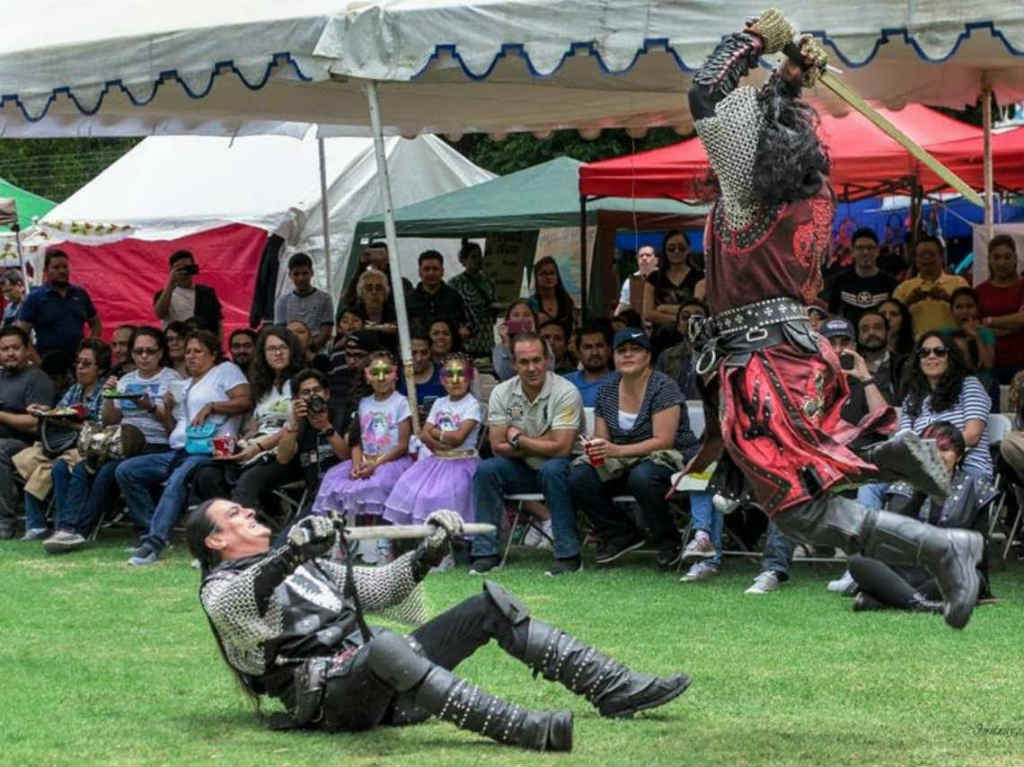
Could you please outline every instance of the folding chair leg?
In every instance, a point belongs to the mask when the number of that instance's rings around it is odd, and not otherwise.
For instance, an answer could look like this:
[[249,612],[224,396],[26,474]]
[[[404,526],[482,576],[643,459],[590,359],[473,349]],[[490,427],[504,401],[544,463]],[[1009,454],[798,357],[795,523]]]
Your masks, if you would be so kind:
[[1018,510],[1013,524],[1008,534],[1002,556],[1003,560],[1006,560],[1012,547],[1021,522],[1021,517],[1024,516],[1024,491],[1014,485],[1014,490],[1017,500]]
[[516,531],[521,523],[523,523],[523,517],[524,513],[522,507],[522,502],[517,502],[517,505],[512,524],[509,530],[508,536],[502,557],[498,566],[500,568],[504,568],[510,550],[514,539]]

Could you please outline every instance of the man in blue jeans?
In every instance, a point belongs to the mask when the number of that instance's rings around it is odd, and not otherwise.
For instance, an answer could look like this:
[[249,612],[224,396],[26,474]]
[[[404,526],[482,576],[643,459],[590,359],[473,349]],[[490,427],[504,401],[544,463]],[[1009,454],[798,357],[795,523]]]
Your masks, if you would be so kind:
[[[494,457],[481,462],[474,478],[473,494],[477,521],[495,524],[499,530],[505,506],[504,495],[541,492],[550,510],[556,562],[547,574],[552,576],[581,571],[580,542],[568,483],[570,456],[573,444],[582,427],[583,409],[580,393],[572,384],[547,369],[548,354],[542,339],[531,331],[515,336],[512,349],[517,375],[495,387],[490,397],[488,410],[489,438]],[[500,561],[497,534],[475,536],[471,548],[471,572],[484,573],[496,567]]]

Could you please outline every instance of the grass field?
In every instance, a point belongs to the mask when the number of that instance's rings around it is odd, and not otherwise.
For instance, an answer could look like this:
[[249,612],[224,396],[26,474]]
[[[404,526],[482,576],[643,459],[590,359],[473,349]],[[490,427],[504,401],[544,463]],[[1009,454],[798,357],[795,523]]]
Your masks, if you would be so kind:
[[[537,754],[498,745],[439,722],[356,735],[272,732],[257,723],[221,662],[196,599],[198,577],[178,544],[158,566],[136,571],[126,566],[125,541],[112,536],[95,548],[67,557],[47,557],[36,544],[0,543],[0,671],[0,764],[363,764],[382,765],[629,764],[1024,764],[1024,721],[1019,712],[1024,691],[1022,570],[998,571],[993,587],[1000,603],[979,608],[965,632],[952,632],[939,617],[890,613],[852,614],[849,600],[825,592],[824,585],[840,568],[799,565],[783,591],[758,597],[743,594],[757,567],[734,560],[716,581],[689,585],[653,570],[651,555],[639,554],[613,569],[553,580],[543,576],[544,556],[520,551],[513,566],[495,578],[527,601],[534,614],[577,634],[638,669],[666,673],[683,670],[695,679],[689,691],[670,705],[628,721],[603,721],[585,701],[539,678],[495,647],[486,647],[458,670],[485,688],[533,708],[569,708],[576,714],[575,749],[569,754]],[[432,614],[478,591],[480,581],[460,570],[432,576],[426,584]]]

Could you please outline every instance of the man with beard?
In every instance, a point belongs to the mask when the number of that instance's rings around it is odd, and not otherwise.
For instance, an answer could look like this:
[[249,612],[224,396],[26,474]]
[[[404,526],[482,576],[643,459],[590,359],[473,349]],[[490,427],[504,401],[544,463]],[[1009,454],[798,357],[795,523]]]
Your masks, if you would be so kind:
[[251,328],[236,328],[229,337],[229,350],[233,362],[241,368],[243,372],[248,373],[249,366],[255,354],[257,335]]
[[[697,339],[704,344],[695,366],[711,396],[704,444],[687,471],[700,471],[721,457],[712,485],[726,501],[742,497],[744,482],[754,500],[785,535],[805,543],[839,547],[848,552],[880,553],[891,563],[925,566],[942,586],[945,620],[956,629],[967,625],[980,585],[975,566],[982,554],[982,537],[975,532],[943,529],[883,511],[870,510],[833,492],[850,485],[897,476],[931,495],[947,496],[951,482],[933,441],[924,442],[908,429],[855,454],[849,447],[855,439],[892,432],[896,413],[889,407],[870,414],[853,427],[840,418],[850,387],[830,343],[811,330],[805,310],[822,288],[821,261],[830,244],[836,198],[828,181],[829,160],[815,132],[816,113],[798,97],[803,86],[812,85],[828,61],[823,48],[809,35],[794,43],[792,26],[772,8],[737,33],[725,36],[695,76],[688,100],[720,191],[706,226],[707,300],[711,314]],[[761,90],[738,83],[764,54],[785,51],[786,57]]]
[[888,349],[888,323],[883,315],[874,310],[868,310],[861,315],[857,323],[857,343],[858,349],[879,389],[890,403],[897,404],[902,400],[900,384],[905,357],[894,354]]
[[579,344],[580,360],[584,369],[574,371],[564,376],[570,383],[575,385],[580,392],[584,407],[594,408],[598,390],[611,376],[610,367],[612,332],[610,323],[595,321],[583,327],[579,334]]
[[63,351],[69,360],[74,359],[83,336],[83,325],[89,324],[91,338],[100,338],[102,334],[102,324],[89,295],[84,289],[69,282],[70,270],[68,255],[60,249],[51,249],[46,252],[44,260],[44,272],[46,280],[42,286],[33,290],[25,300],[18,317],[17,324],[27,332],[35,331],[36,349],[40,358],[53,351]]

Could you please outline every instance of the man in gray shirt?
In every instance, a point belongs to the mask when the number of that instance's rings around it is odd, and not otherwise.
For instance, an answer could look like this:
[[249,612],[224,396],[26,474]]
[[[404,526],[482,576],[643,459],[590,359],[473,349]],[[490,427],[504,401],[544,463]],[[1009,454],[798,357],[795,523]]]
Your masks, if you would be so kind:
[[14,481],[13,456],[32,443],[36,437],[39,419],[25,411],[28,405],[52,406],[55,398],[54,386],[49,377],[38,368],[28,366],[29,341],[26,332],[17,326],[8,326],[0,329],[0,539],[14,538],[18,500],[18,491]]
[[312,286],[313,266],[311,258],[306,253],[298,252],[291,256],[288,263],[289,275],[294,286],[294,290],[281,296],[275,304],[274,324],[284,325],[295,320],[303,321],[313,334],[312,349],[316,350],[327,347],[334,325],[333,302],[327,293]]

